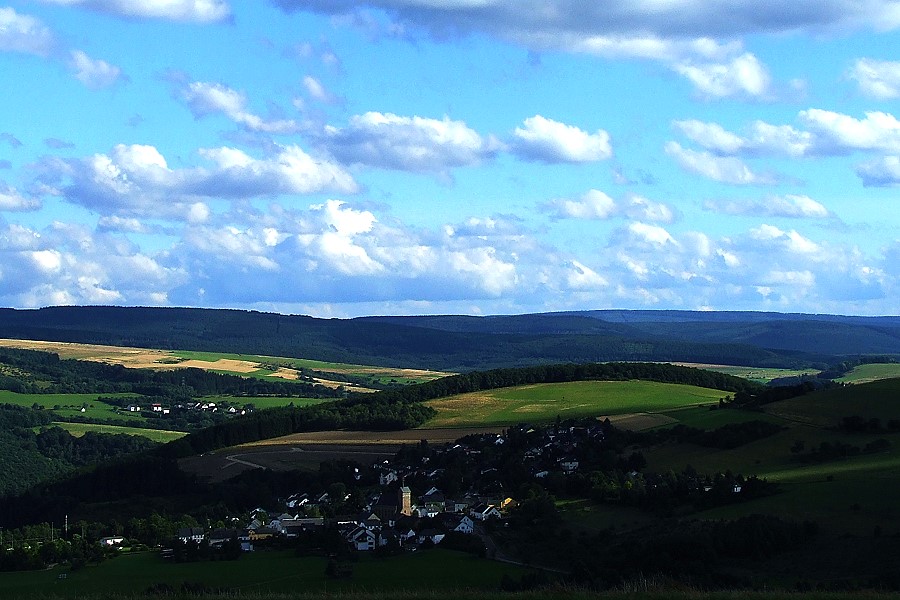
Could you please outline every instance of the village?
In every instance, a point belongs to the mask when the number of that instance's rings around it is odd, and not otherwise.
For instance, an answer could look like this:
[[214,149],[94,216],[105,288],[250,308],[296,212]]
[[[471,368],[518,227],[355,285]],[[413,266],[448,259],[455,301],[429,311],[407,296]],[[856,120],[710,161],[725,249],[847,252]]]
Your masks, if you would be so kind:
[[[232,518],[232,527],[203,528],[199,527],[181,528],[176,541],[185,546],[207,547],[214,551],[230,545],[246,552],[273,546],[288,546],[338,535],[344,548],[359,552],[386,551],[412,551],[440,544],[448,538],[459,542],[460,536],[471,536],[477,542],[462,542],[467,547],[485,547],[484,539],[492,528],[508,526],[523,501],[527,504],[545,492],[539,483],[574,476],[585,458],[597,456],[609,425],[596,420],[581,423],[558,423],[548,427],[516,426],[500,434],[475,434],[438,448],[423,441],[400,450],[394,459],[367,466],[347,466],[346,482],[334,481],[326,489],[300,490],[280,500],[277,506],[255,508],[244,519]],[[178,548],[167,546],[162,551],[165,557],[176,556]],[[106,545],[121,543],[125,538],[103,538]]]

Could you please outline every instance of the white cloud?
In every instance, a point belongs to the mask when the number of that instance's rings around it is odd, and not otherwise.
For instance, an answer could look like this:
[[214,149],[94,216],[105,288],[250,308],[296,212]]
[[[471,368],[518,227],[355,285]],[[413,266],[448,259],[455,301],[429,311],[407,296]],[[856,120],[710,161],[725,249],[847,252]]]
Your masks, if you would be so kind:
[[865,113],[865,119],[857,119],[848,115],[820,109],[810,109],[799,112],[799,117],[812,131],[816,136],[816,152],[826,154],[835,154],[854,150],[886,152],[891,153],[900,152],[900,122],[892,114],[874,111]]
[[575,259],[569,262],[569,268],[566,279],[568,287],[578,290],[602,288],[608,285],[607,280],[595,271]]
[[31,211],[40,209],[42,205],[41,200],[34,198],[28,198],[23,196],[16,190],[6,186],[0,182],[0,212],[7,211],[14,212],[23,211]]
[[701,95],[712,98],[720,98],[738,96],[760,99],[770,98],[772,94],[771,78],[767,70],[752,53],[743,53],[726,63],[716,62],[683,62],[673,65],[673,69],[691,81]]
[[302,81],[304,87],[310,97],[319,102],[326,104],[339,104],[341,99],[327,90],[323,84],[317,79],[311,76],[305,76]]
[[75,203],[121,216],[166,216],[194,222],[203,221],[208,215],[208,208],[197,202],[197,197],[218,198],[247,198],[284,194],[294,195],[331,191],[350,193],[357,192],[357,185],[351,176],[338,165],[309,155],[297,146],[279,146],[275,155],[259,160],[235,148],[225,147],[199,150],[199,155],[213,164],[213,168],[202,167],[171,169],[162,154],[153,146],[119,144],[108,154],[99,154],[83,159],[44,159],[42,181],[46,184],[59,185],[66,198]]
[[593,189],[586,192],[579,200],[561,199],[555,199],[545,205],[545,209],[550,211],[558,218],[591,219],[606,219],[612,217],[617,211],[617,206],[614,200],[602,191]]
[[627,229],[633,240],[660,246],[668,244],[672,244],[677,245],[678,243],[667,230],[659,226],[638,222],[630,224]]
[[522,158],[549,163],[575,163],[592,162],[607,159],[613,155],[608,132],[601,129],[591,134],[576,127],[548,119],[538,114],[524,120],[523,125],[514,129],[511,150]]
[[498,144],[493,139],[485,139],[461,121],[455,121],[445,117],[439,120],[416,116],[408,117],[387,113],[369,112],[351,118],[347,127],[341,128],[327,125],[321,139],[322,144],[342,163],[359,164],[388,169],[417,172],[446,173],[450,168],[476,165],[496,154]]
[[51,52],[54,45],[54,37],[50,29],[38,19],[34,17],[17,13],[12,7],[0,7],[0,51],[9,52],[18,52],[40,56],[48,56]]
[[157,19],[186,22],[214,22],[226,20],[231,16],[230,5],[224,0],[142,0],[138,1],[130,0],[40,0],[46,3],[77,7],[82,7],[92,10],[130,19]]
[[419,28],[444,38],[453,33],[483,32],[516,41],[534,49],[543,49],[556,37],[555,49],[562,49],[585,44],[597,36],[676,39],[731,38],[743,35],[793,33],[800,31],[820,32],[851,31],[863,28],[890,30],[900,27],[900,10],[891,0],[812,0],[787,6],[780,0],[727,0],[699,7],[694,0],[669,0],[662,2],[636,2],[629,0],[611,0],[595,3],[575,3],[568,0],[551,0],[528,6],[526,11],[518,0],[485,0],[454,2],[424,2],[420,0],[349,0],[342,2],[326,0],[273,0],[275,4],[288,11],[305,10],[340,15],[369,8],[384,9],[394,22],[402,26]]
[[861,179],[864,186],[869,187],[893,186],[900,184],[900,156],[887,156],[880,159],[863,163],[857,167],[856,172]]
[[550,213],[557,219],[581,219],[586,220],[597,219],[601,220],[616,217],[626,217],[635,220],[670,223],[675,220],[675,214],[672,208],[662,203],[657,203],[640,196],[632,195],[623,201],[617,202],[604,192],[595,189],[591,189],[576,200],[561,198],[552,200],[538,207],[542,210]]
[[70,55],[69,67],[73,72],[75,77],[90,89],[99,89],[112,86],[124,78],[120,68],[99,59],[93,59],[81,50],[73,50]]
[[674,158],[684,170],[695,173],[712,180],[733,185],[773,185],[777,182],[777,178],[770,174],[756,173],[740,159],[733,157],[722,157],[706,152],[702,152],[684,148],[676,142],[668,142],[665,146],[666,153]]
[[248,110],[246,95],[222,84],[198,81],[189,83],[180,90],[180,95],[196,118],[201,118],[210,114],[221,113],[236,123],[254,131],[277,134],[298,133],[302,128],[296,121],[289,119],[265,119]]
[[673,121],[673,126],[694,142],[721,156],[757,156],[770,155],[799,157],[809,152],[814,140],[811,133],[798,130],[788,125],[772,125],[758,120],[751,123],[747,129],[746,135],[742,136],[726,130],[719,124],[692,120]]
[[861,93],[869,97],[884,100],[900,98],[900,62],[879,60],[868,58],[862,58],[857,60],[853,67],[848,71],[848,76],[857,82]]
[[742,215],[822,219],[832,217],[832,213],[820,203],[805,195],[798,195],[788,194],[781,196],[772,196],[759,200],[712,200],[704,203],[704,208],[715,212],[732,215]]

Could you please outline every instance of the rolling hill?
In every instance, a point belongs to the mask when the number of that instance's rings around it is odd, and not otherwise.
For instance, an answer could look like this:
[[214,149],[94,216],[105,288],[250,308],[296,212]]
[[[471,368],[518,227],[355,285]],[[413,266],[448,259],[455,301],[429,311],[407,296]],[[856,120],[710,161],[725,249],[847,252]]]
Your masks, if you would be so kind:
[[327,319],[249,311],[206,309],[84,306],[80,307],[52,307],[33,310],[0,309],[0,337],[156,348],[261,354],[376,365],[399,366],[455,371],[566,362],[663,361],[780,367],[822,367],[838,359],[875,354],[900,355],[900,317],[851,317],[765,313],[722,313],[679,311],[599,311],[480,317],[463,316],[367,317],[352,319]]

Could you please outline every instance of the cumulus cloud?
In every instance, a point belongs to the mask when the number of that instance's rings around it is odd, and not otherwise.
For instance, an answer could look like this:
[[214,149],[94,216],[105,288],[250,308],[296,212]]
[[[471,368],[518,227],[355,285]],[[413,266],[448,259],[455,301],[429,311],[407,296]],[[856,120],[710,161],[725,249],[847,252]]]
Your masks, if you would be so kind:
[[900,62],[879,60],[868,58],[862,58],[857,60],[852,68],[848,71],[847,76],[857,82],[860,91],[863,95],[882,100],[897,99],[900,95]]
[[247,107],[247,98],[243,93],[222,84],[216,83],[195,81],[183,86],[179,91],[180,97],[188,106],[195,118],[202,118],[208,115],[218,113],[224,115],[236,123],[245,127],[250,130],[276,134],[298,133],[302,128],[296,121],[289,119],[265,119],[251,112]]
[[900,156],[887,156],[880,159],[863,163],[856,168],[856,173],[861,179],[864,186],[871,187],[894,186],[900,184]]
[[742,201],[738,200],[711,200],[704,203],[704,207],[708,210],[719,213],[733,215],[763,216],[778,217],[823,219],[833,217],[832,213],[822,204],[805,195],[798,195],[788,194],[781,196],[771,196],[763,199]]
[[[559,0],[525,6],[514,0],[491,0],[437,3],[414,0],[271,0],[286,11],[309,11],[328,14],[369,29],[380,23],[380,28],[407,36],[422,34],[441,40],[474,33],[486,34],[537,52],[558,51],[612,58],[639,58],[657,61],[690,81],[700,95],[710,98],[735,97],[769,100],[777,95],[768,70],[755,55],[744,50],[739,40],[746,36],[794,33],[822,34],[849,33],[864,29],[887,31],[900,27],[900,12],[891,0],[815,0],[786,6],[778,0],[727,0],[699,10],[692,0],[647,3],[616,0],[588,4]],[[796,88],[797,79],[789,83]]]
[[130,19],[155,19],[185,22],[197,22],[201,23],[222,21],[231,17],[231,11],[229,3],[224,0],[143,0],[139,1],[125,0],[40,0],[45,3],[85,8],[91,10]]
[[39,199],[22,196],[17,190],[11,188],[0,182],[0,212],[5,211],[15,212],[37,210],[41,208],[42,204]]
[[20,14],[10,7],[0,7],[0,52],[18,52],[45,57],[50,54],[55,43],[51,30],[38,19],[32,16]]
[[686,149],[676,142],[668,142],[665,146],[665,152],[674,159],[684,170],[698,174],[709,179],[723,183],[735,185],[773,185],[778,182],[777,177],[771,174],[754,172],[748,165],[738,158],[718,156],[708,152]]
[[546,211],[550,212],[557,218],[590,219],[606,219],[615,215],[618,210],[616,202],[604,192],[593,189],[585,193],[580,199],[574,200],[562,198],[552,200],[541,207]]
[[175,169],[169,167],[164,156],[153,146],[119,144],[108,154],[98,154],[82,159],[47,158],[41,163],[43,185],[56,186],[67,199],[92,209],[111,211],[119,216],[167,215],[184,219],[196,220],[206,212],[196,204],[198,198],[224,198],[235,199],[284,194],[292,195],[331,191],[350,193],[357,191],[357,185],[350,175],[338,165],[309,155],[297,146],[279,146],[276,154],[259,160],[237,149],[226,147],[202,149],[198,153],[213,166]]
[[738,96],[763,99],[773,96],[771,78],[767,70],[752,53],[744,53],[725,62],[679,62],[672,66],[674,70],[688,79],[701,95],[711,98],[720,98]]
[[525,119],[522,126],[514,129],[511,147],[512,152],[525,159],[549,163],[577,163],[592,162],[606,159],[612,156],[609,134],[601,129],[592,134],[573,126],[549,119],[539,115]]
[[456,121],[446,117],[440,120],[416,116],[408,117],[388,113],[368,112],[361,115],[353,116],[346,127],[326,126],[320,140],[324,147],[343,164],[359,164],[388,169],[416,172],[445,173],[452,168],[476,165],[494,156],[499,145],[493,138],[484,138],[461,121]]
[[540,48],[552,32],[571,43],[585,41],[597,36],[652,36],[664,38],[715,38],[757,34],[791,33],[803,30],[820,32],[851,31],[862,28],[889,30],[900,27],[900,12],[890,0],[813,0],[788,6],[778,0],[726,0],[698,9],[695,2],[688,0],[646,3],[618,0],[587,4],[556,0],[529,5],[527,11],[518,0],[495,0],[432,2],[415,0],[272,0],[274,4],[288,11],[311,11],[339,15],[361,11],[371,7],[383,9],[396,23],[419,28],[441,37],[456,33],[483,32]]
[[634,220],[670,223],[675,220],[675,211],[667,205],[651,201],[641,196],[631,195],[625,199],[617,202],[601,190],[591,189],[576,200],[561,198],[552,200],[539,206],[540,209],[551,214],[556,218],[563,219],[601,220],[616,217],[626,217]]
[[3,289],[0,296],[5,304],[19,306],[42,306],[54,304],[103,304],[120,303],[145,305],[166,304],[168,291],[185,281],[185,272],[163,266],[157,258],[142,253],[121,238],[92,231],[81,226],[55,222],[42,230],[32,230],[15,224],[0,229],[0,259],[3,265]]
[[70,54],[68,65],[76,78],[87,87],[91,89],[99,89],[111,86],[125,79],[121,69],[102,60],[90,58],[87,54],[80,50],[73,50]]
[[721,125],[697,120],[681,120],[673,122],[673,126],[692,141],[719,156],[779,156],[798,157],[803,156],[811,150],[814,141],[812,133],[795,129],[789,125],[773,125],[758,120],[750,123],[745,134],[741,135],[725,130]]

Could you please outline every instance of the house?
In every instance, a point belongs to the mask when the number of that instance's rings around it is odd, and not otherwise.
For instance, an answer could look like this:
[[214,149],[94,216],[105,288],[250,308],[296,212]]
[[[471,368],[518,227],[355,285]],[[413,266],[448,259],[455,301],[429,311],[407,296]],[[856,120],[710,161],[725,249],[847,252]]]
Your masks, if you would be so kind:
[[161,404],[157,403],[153,403],[152,405],[151,403],[151,411],[154,412],[162,412],[163,408]]
[[483,503],[479,503],[469,509],[469,516],[478,521],[484,521],[493,518],[501,518],[501,514],[497,507],[491,504]]
[[177,538],[183,543],[193,542],[196,543],[201,543],[205,538],[205,531],[203,528],[195,527],[183,528],[179,530]]
[[210,546],[217,547],[221,547],[224,543],[233,539],[237,541],[239,534],[238,529],[228,528],[216,528],[209,534],[208,538]]
[[375,550],[377,539],[375,532],[364,527],[358,527],[350,532],[346,538],[347,540],[355,550],[362,551]]
[[388,470],[379,474],[379,485],[386,486],[399,480],[398,477],[397,472],[393,470]]
[[579,463],[578,459],[570,458],[564,458],[559,463],[560,467],[565,474],[569,474],[574,473],[578,469]]
[[252,542],[266,540],[270,539],[277,534],[277,531],[269,527],[264,526],[249,530],[249,540]]
[[109,537],[105,537],[100,539],[100,544],[103,546],[118,546],[122,544],[125,540],[125,538],[121,536],[113,536]]
[[138,405],[133,404],[129,404],[128,406],[127,404],[127,410],[130,412],[140,412],[142,408]]
[[466,534],[470,534],[474,532],[474,521],[470,517],[466,515],[444,514],[441,518],[441,522],[448,532],[457,532]]
[[423,529],[418,535],[418,540],[421,545],[427,541],[429,541],[434,544],[437,544],[441,542],[445,536],[445,534],[436,529]]

